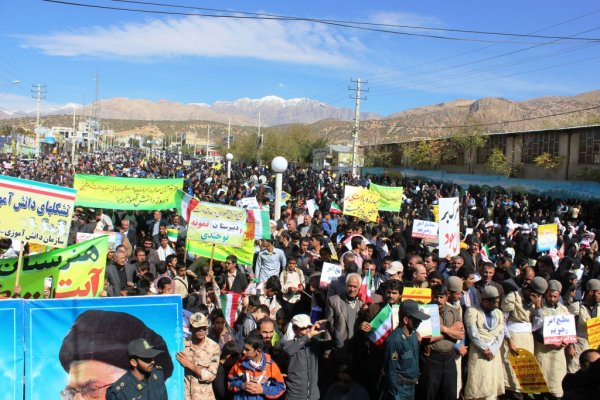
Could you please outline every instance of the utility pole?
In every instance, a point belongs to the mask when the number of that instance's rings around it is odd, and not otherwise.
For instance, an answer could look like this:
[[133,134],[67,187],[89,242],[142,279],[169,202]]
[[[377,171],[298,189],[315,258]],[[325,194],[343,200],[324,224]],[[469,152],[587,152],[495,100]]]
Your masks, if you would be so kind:
[[37,85],[32,85],[34,89],[31,90],[33,96],[31,97],[36,98],[37,103],[36,114],[36,127],[34,131],[35,133],[35,155],[39,154],[39,150],[40,145],[39,144],[38,133],[40,126],[40,104],[42,99],[45,99],[45,94],[47,93],[46,89],[46,85],[42,85],[38,83]]
[[261,132],[261,114],[259,110],[258,115],[258,134],[259,146],[258,163],[259,167],[262,163],[262,159],[263,147],[264,140],[263,136]]
[[75,158],[76,136],[76,109],[77,108],[73,107],[73,120],[72,125],[73,125],[71,149],[71,161],[74,169],[75,165]]
[[[359,129],[360,111],[360,99],[365,100],[368,98],[361,98],[361,79],[357,78],[356,80],[351,80],[351,82],[356,82],[356,88],[349,87],[348,90],[355,90],[357,94],[353,97],[352,95],[349,97],[355,99],[355,116],[354,125],[352,133],[352,173],[354,176],[358,175],[358,170],[357,166],[358,160]],[[363,89],[363,91],[368,92],[368,90]],[[362,83],[368,83],[367,81]]]
[[231,120],[229,117],[228,122],[228,127],[227,144],[227,148],[229,151],[230,147],[231,129]]
[[206,157],[208,157],[209,153],[210,134],[210,126],[207,126],[207,134],[206,151]]
[[92,115],[93,125],[90,127],[92,132],[89,133],[94,133],[94,137],[95,141],[94,146],[95,150],[98,150],[98,141],[101,133],[99,117],[99,92],[100,88],[99,75],[97,71],[95,79],[95,94],[93,107],[92,111]]

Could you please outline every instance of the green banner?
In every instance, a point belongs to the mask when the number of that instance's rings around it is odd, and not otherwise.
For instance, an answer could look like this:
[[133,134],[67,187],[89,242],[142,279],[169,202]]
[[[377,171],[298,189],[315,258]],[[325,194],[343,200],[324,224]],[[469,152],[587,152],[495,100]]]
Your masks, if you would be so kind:
[[[49,285],[53,298],[82,297],[98,297],[104,288],[104,280],[107,254],[108,250],[108,236],[102,236],[64,248],[23,258],[23,263],[20,278],[21,298],[32,299],[43,298],[44,286]],[[18,258],[0,259],[0,298],[9,298],[13,296],[18,262]]]
[[384,211],[399,212],[402,205],[403,187],[390,187],[382,186],[371,183],[369,189],[380,194],[379,206],[378,207],[379,211]]
[[[219,245],[215,245],[215,247],[213,259],[219,261],[225,261],[228,255],[235,255],[238,259],[238,264],[249,265],[253,265],[254,249],[254,240],[243,240],[243,247],[234,247]],[[187,240],[187,250],[193,254],[210,259],[213,245],[194,241]]]
[[159,179],[127,178],[104,176],[75,174],[74,187],[77,191],[75,204],[80,206],[124,210],[156,210],[173,208],[177,207],[177,190],[183,189],[183,179]]

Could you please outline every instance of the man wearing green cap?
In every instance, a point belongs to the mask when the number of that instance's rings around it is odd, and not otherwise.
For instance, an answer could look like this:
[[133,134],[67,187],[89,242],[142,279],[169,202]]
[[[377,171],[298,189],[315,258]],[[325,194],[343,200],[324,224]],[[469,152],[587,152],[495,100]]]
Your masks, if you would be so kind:
[[149,399],[156,400],[168,398],[165,383],[165,376],[161,367],[155,365],[155,357],[164,351],[154,349],[146,339],[136,339],[129,343],[128,348],[128,353],[130,368],[124,375],[109,387],[106,393],[106,399],[109,400]]

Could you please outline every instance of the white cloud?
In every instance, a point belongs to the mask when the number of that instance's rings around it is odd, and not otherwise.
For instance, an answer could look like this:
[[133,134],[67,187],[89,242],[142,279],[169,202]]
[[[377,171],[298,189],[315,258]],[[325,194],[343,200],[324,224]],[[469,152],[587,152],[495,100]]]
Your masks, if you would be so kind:
[[288,86],[287,84],[283,83],[279,83],[278,82],[277,87],[282,88],[287,88]]
[[410,13],[391,11],[393,12],[383,11],[377,11],[370,14],[369,20],[374,23],[394,25],[415,26],[440,27],[442,24],[438,18],[414,13]]
[[334,28],[318,25],[308,22],[291,22],[267,20],[256,20],[185,17],[181,18],[153,19],[143,23],[128,23],[106,27],[98,26],[70,31],[54,32],[42,35],[19,35],[23,48],[35,48],[50,56],[74,57],[83,56],[103,58],[116,58],[136,62],[151,62],[179,56],[212,57],[237,57],[336,67],[352,65],[355,52],[362,51],[366,48],[358,39],[341,34]]

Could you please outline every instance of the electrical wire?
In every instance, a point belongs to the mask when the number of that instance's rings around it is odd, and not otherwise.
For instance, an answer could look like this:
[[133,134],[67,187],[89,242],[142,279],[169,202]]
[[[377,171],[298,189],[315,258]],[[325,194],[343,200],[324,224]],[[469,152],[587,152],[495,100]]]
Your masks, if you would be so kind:
[[[193,16],[228,19],[270,20],[312,22],[327,25],[382,33],[386,33],[405,36],[419,37],[453,41],[491,43],[500,43],[501,41],[494,40],[447,36],[422,34],[367,27],[362,25],[354,25],[346,23],[329,22],[328,20],[323,20],[293,17],[276,17],[245,15],[224,15],[200,13],[190,13],[166,11],[107,6],[67,1],[63,0],[41,0],[45,2],[72,6],[119,11],[166,15],[187,16]],[[600,38],[577,38],[584,40],[600,42]],[[510,42],[513,44],[526,44],[539,43],[541,42]]]

